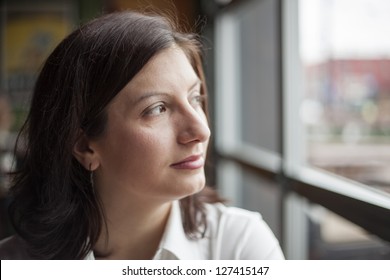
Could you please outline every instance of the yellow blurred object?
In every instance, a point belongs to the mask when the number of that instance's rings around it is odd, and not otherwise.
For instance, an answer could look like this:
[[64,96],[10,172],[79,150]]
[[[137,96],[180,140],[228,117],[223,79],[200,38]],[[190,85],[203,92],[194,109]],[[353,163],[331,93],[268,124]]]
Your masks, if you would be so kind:
[[5,69],[7,73],[14,72],[36,71],[56,45],[71,31],[71,22],[62,16],[41,13],[39,14],[32,14],[25,16],[12,16],[7,19],[5,30]]

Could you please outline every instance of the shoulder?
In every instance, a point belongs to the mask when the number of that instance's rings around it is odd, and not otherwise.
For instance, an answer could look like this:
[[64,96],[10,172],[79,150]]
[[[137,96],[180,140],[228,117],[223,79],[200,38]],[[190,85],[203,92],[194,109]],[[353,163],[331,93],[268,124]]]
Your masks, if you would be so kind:
[[19,236],[15,235],[12,236],[4,239],[0,241],[0,259],[3,260],[23,260],[30,259],[26,251],[25,243]]
[[215,204],[206,204],[206,208],[208,220],[209,233],[215,244],[216,258],[221,259],[284,259],[278,241],[269,227],[258,212],[254,212],[234,207],[228,207],[222,204],[219,203]]
[[246,218],[261,217],[260,213],[251,211],[236,207],[227,206],[221,203],[212,203],[214,204],[207,203],[206,206],[207,213],[212,215],[216,215],[220,217],[224,216],[232,219],[239,218]]

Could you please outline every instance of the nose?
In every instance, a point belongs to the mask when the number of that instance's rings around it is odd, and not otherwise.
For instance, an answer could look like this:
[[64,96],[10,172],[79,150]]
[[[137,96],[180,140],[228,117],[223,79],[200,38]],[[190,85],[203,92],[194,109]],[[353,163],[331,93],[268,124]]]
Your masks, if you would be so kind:
[[178,121],[180,124],[180,130],[178,134],[178,142],[182,144],[194,143],[198,142],[200,143],[208,141],[211,133],[205,114],[201,108],[196,109],[190,106],[186,109],[180,115]]

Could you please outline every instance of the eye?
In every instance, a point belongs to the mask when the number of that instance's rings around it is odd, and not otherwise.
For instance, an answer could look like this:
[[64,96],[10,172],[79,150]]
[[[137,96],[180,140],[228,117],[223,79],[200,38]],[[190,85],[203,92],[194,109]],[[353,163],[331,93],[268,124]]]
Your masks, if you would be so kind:
[[205,96],[200,94],[199,92],[195,94],[191,97],[190,102],[191,103],[193,107],[202,106],[203,103],[205,99]]
[[165,105],[163,104],[159,104],[157,105],[156,105],[146,109],[144,115],[151,116],[156,116],[161,114],[167,111],[167,109]]

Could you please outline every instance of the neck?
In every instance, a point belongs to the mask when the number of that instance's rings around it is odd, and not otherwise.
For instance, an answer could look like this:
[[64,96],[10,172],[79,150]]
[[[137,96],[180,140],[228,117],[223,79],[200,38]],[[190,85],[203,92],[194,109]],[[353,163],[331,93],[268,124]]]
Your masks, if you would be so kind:
[[98,241],[94,248],[94,253],[96,258],[109,259],[151,259],[155,254],[161,240],[170,211],[171,206],[171,202],[151,204],[152,203],[141,203],[140,201],[133,203],[126,201],[122,204],[117,200],[113,204],[103,201],[107,222],[107,230],[103,229]]

